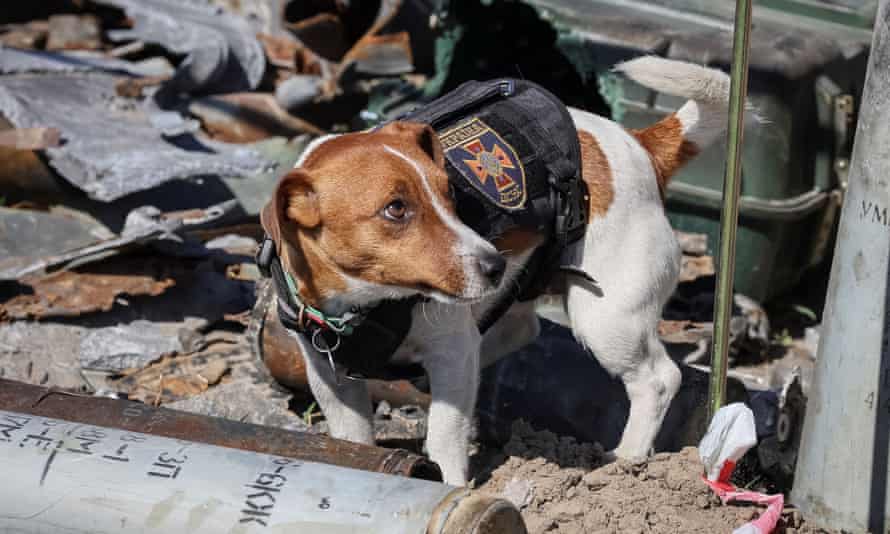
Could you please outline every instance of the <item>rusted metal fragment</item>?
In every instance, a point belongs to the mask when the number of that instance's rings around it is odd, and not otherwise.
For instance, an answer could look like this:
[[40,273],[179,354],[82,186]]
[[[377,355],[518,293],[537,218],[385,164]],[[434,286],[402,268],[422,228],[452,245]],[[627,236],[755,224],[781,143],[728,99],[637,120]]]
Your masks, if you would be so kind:
[[125,394],[131,399],[155,405],[176,401],[199,394],[218,382],[229,369],[230,365],[228,357],[239,352],[232,350],[232,344],[220,344],[216,346],[212,345],[193,354],[179,355],[173,354],[162,357],[161,360],[146,367],[127,373],[121,378],[110,382],[115,391]]
[[41,150],[52,147],[59,147],[61,140],[61,134],[56,128],[38,127],[36,128],[25,128],[0,131],[0,147],[12,148],[19,150]]
[[272,94],[264,93],[235,93],[196,99],[188,105],[189,112],[200,118],[203,128],[213,138],[222,141],[236,143],[254,142],[276,136],[292,137],[305,133],[320,135],[324,133],[321,129],[303,120],[289,114],[276,100]]
[[49,17],[48,22],[48,35],[46,46],[47,50],[99,50],[102,45],[100,21],[95,15],[85,15],[62,14]]
[[20,280],[21,284],[29,287],[32,293],[22,294],[0,304],[0,318],[21,319],[36,319],[48,317],[72,317],[92,312],[110,310],[118,297],[123,295],[136,296],[142,295],[155,296],[160,294],[175,283],[172,278],[157,279],[149,273],[115,274],[63,271],[43,277],[30,277]]
[[209,417],[160,408],[154,408],[138,403],[71,394],[0,379],[0,409],[134,431],[293,458],[371,471],[436,480],[441,480],[441,474],[436,465],[421,456],[397,449],[386,449],[333,439],[319,435],[291,432],[275,428],[242,423],[216,417]]
[[110,31],[108,36],[115,41],[135,39],[160,44],[172,53],[187,55],[166,87],[172,92],[189,93],[199,91],[220,93],[255,89],[260,83],[265,67],[265,56],[252,28],[245,20],[203,3],[194,1],[150,0],[97,0],[101,4],[111,5],[123,9],[134,22],[134,29]]
[[163,137],[164,132],[141,107],[139,102],[118,97],[115,86],[119,78],[104,74],[49,73],[40,75],[3,76],[0,80],[0,110],[16,128],[51,126],[59,129],[66,142],[60,147],[46,149],[51,165],[67,180],[97,200],[111,201],[133,192],[151,188],[169,180],[208,174],[238,175],[253,174],[269,167],[270,163],[253,150],[200,139],[187,134],[168,140]]

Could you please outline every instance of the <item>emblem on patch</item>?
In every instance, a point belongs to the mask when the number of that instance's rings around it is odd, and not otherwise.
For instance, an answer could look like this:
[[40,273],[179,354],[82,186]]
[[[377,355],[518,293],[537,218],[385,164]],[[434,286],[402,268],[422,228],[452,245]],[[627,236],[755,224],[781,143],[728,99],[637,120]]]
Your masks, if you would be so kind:
[[526,186],[524,169],[516,151],[490,127],[477,117],[447,131],[439,137],[446,157],[465,179],[497,205],[508,210],[524,209],[526,198]]

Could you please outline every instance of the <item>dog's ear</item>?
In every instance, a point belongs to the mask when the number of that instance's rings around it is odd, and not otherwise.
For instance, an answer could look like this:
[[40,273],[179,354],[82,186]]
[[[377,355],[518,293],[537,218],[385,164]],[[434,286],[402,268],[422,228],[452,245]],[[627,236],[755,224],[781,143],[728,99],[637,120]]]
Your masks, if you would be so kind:
[[422,123],[410,122],[396,121],[386,125],[380,129],[381,132],[404,136],[419,147],[440,167],[444,165],[444,156],[438,136],[431,126]]
[[307,173],[295,168],[282,178],[278,185],[272,198],[264,208],[261,214],[261,223],[267,234],[278,244],[280,240],[283,226],[290,224],[295,224],[302,228],[311,229],[317,227],[320,223],[320,212],[317,196]]

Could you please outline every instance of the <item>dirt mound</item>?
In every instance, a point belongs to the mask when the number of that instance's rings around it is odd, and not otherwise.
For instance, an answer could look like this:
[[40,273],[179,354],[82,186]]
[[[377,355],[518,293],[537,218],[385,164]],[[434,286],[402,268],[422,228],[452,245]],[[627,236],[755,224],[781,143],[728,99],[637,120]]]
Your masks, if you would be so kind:
[[[512,437],[502,450],[481,452],[474,460],[477,485],[481,491],[506,497],[520,508],[530,533],[678,533],[728,533],[760,514],[760,507],[736,505],[724,506],[699,479],[702,469],[697,449],[690,447],[678,453],[659,453],[642,465],[618,460],[604,465],[604,454],[601,446],[579,442],[569,437],[559,437],[548,431],[536,431],[522,421],[514,424]],[[795,511],[787,510],[778,532],[813,534],[826,531],[808,528]]]

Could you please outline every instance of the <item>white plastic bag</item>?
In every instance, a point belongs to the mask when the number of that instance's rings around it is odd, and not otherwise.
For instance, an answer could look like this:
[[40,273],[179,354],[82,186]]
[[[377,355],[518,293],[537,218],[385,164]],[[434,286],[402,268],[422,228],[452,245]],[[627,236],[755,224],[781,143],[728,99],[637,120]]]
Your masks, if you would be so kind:
[[752,447],[757,444],[755,422],[753,412],[742,403],[735,403],[719,409],[712,419],[706,434],[699,444],[699,453],[705,469],[704,481],[718,496],[724,504],[732,501],[749,502],[766,505],[767,509],[755,520],[745,524],[735,530],[732,534],[769,534],[774,530],[784,506],[784,498],[782,494],[770,495],[749,491],[742,491],[730,484],[729,480],[737,461]]
[[[730,475],[736,462],[752,447],[757,444],[755,421],[753,413],[744,403],[733,403],[718,410],[714,415],[711,421],[707,432],[699,444],[699,452],[704,465],[707,478],[713,482],[719,481],[722,470],[729,469]],[[731,462],[727,468],[727,462]]]

